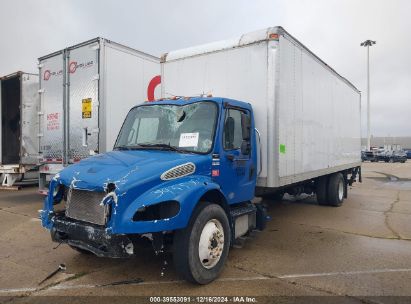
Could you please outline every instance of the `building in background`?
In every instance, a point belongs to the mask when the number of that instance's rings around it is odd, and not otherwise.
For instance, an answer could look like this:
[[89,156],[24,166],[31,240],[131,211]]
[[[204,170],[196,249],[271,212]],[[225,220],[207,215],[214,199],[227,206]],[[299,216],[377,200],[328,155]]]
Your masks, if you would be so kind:
[[[383,147],[386,145],[392,145],[396,144],[400,145],[404,149],[411,149],[411,136],[409,137],[371,137],[371,147]],[[362,147],[365,148],[367,144],[367,138],[362,138],[361,143]]]

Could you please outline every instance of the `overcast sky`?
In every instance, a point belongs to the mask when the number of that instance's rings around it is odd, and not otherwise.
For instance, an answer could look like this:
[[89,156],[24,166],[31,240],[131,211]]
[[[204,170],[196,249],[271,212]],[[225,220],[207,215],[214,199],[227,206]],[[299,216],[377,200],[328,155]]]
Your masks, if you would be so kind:
[[279,0],[275,1],[251,0],[201,0],[162,1],[152,0],[81,0],[63,1],[41,0],[0,0],[0,72],[1,76],[20,70],[37,72],[37,58],[71,45],[100,36],[158,56],[164,52],[199,44],[236,37],[244,33],[271,26],[282,26],[342,75],[347,78],[362,91],[364,136],[366,117],[366,49],[360,46],[361,42],[367,39],[377,40],[377,44],[371,48],[371,96],[372,134],[376,136],[411,136],[411,1],[402,0]]

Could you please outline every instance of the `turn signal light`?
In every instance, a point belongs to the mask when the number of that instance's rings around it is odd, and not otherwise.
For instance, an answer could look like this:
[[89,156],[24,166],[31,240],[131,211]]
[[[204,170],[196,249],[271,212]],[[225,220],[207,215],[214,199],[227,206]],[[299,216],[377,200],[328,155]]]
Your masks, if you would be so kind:
[[270,35],[269,33],[269,39],[276,40],[280,39],[279,38],[279,35],[275,33],[271,33]]

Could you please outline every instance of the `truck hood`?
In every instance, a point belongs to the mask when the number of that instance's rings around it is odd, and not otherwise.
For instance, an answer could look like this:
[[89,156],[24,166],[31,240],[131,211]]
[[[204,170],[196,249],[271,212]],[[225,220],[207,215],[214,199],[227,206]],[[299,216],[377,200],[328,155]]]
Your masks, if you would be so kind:
[[80,189],[84,189],[98,191],[103,191],[108,183],[114,183],[118,190],[125,191],[136,184],[145,183],[155,180],[159,180],[162,173],[176,166],[190,162],[196,164],[196,170],[195,174],[209,174],[211,165],[210,157],[206,155],[180,153],[172,151],[144,150],[135,150],[131,151],[115,151],[97,155],[83,160],[76,164],[71,165],[60,172],[58,179],[65,185]]

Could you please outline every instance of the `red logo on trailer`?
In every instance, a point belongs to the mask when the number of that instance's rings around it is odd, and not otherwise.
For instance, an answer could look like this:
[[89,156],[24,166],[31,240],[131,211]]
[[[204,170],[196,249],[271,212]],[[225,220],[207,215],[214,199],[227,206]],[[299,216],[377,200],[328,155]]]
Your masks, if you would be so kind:
[[147,95],[148,101],[153,101],[155,100],[155,96],[154,95],[155,89],[161,82],[161,77],[162,76],[158,75],[154,77],[153,77],[149,83],[147,90]]
[[50,78],[51,74],[50,70],[46,70],[43,75],[43,80],[48,81]]
[[75,73],[75,72],[77,68],[77,63],[76,61],[72,61],[71,63],[70,61],[69,68],[69,73]]

